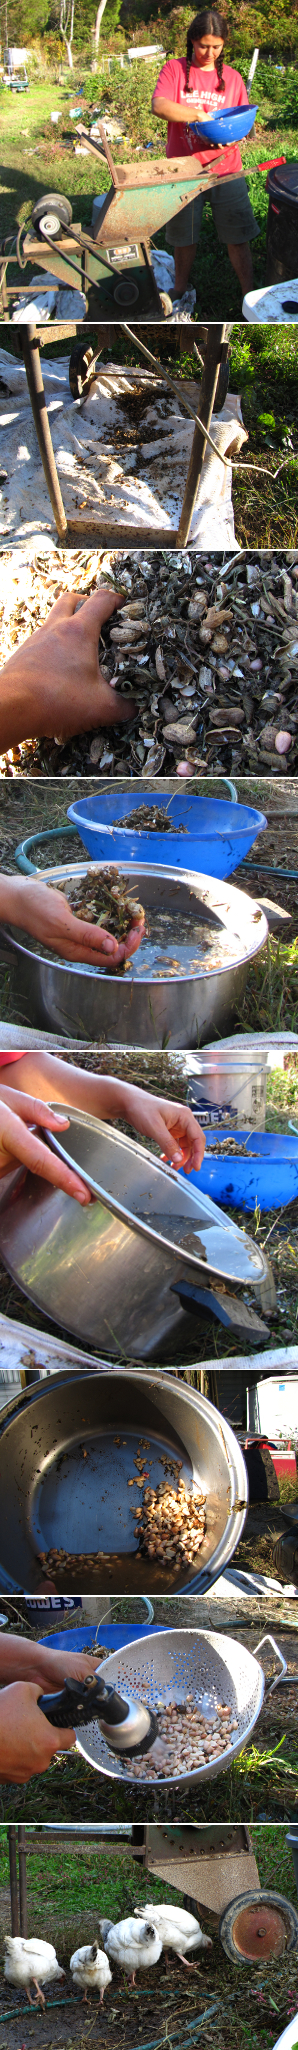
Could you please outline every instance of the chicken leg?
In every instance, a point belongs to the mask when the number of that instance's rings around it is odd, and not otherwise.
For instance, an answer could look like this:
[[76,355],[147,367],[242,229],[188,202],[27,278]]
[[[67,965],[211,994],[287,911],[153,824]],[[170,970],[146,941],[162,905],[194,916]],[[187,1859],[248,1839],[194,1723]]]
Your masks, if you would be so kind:
[[193,1970],[198,1968],[198,1965],[196,1961],[192,1963],[186,1959],[185,1955],[177,1951],[176,1954],[179,1958],[181,1962],[185,1965],[187,1969]]
[[33,1984],[35,1985],[39,2002],[40,2002],[43,2012],[46,2006],[45,1997],[39,1985],[37,1978],[33,1977]]

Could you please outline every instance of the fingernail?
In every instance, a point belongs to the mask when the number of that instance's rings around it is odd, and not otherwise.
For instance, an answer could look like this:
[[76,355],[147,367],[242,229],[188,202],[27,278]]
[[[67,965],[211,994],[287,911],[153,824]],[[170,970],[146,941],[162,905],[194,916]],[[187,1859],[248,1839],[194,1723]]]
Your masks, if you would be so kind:
[[90,1196],[88,1191],[84,1192],[76,1191],[77,1199],[83,1207],[89,1206],[90,1201]]

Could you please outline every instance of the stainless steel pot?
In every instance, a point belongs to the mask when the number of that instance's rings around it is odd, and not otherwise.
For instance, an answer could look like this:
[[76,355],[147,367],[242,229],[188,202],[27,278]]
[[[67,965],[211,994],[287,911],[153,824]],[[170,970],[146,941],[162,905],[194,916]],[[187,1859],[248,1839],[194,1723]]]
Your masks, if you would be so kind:
[[[106,1560],[88,1575],[88,1592],[107,1593],[107,1556],[117,1552],[118,1562],[114,1573],[115,1593],[134,1593],[208,1589],[229,1561],[240,1538],[246,1514],[248,1487],[244,1459],[231,1428],[203,1396],[168,1375],[66,1370],[33,1385],[10,1402],[0,1418],[0,1586],[3,1590],[33,1592],[40,1586],[41,1572],[39,1553],[52,1545],[76,1552],[78,1569],[65,1575],[65,1591],[82,1592],[81,1554],[102,1548]],[[135,1478],[134,1492],[128,1488],[140,1435],[150,1440],[151,1482],[155,1487],[164,1476],[162,1457],[179,1458],[186,1484],[197,1481],[206,1495],[206,1533],[199,1557],[199,1572],[188,1567],[173,1579],[157,1561],[138,1560],[132,1508],[141,1504]],[[113,1577],[108,1580],[109,1592],[113,1591]]]
[[[245,986],[249,963],[264,944],[268,930],[266,919],[256,903],[242,891],[227,883],[190,871],[163,867],[134,865],[133,877],[138,895],[150,917],[150,909],[167,910],[178,917],[184,912],[195,912],[213,924],[219,940],[222,932],[229,943],[229,959],[207,974],[203,964],[200,973],[156,980],[137,980],[132,963],[132,974],[110,975],[87,966],[41,958],[32,948],[29,937],[18,936],[15,929],[2,931],[6,946],[15,963],[17,996],[20,1007],[24,1006],[24,1022],[91,1041],[107,1040],[111,1043],[147,1047],[162,1047],[165,1043],[177,1048],[197,1046],[229,1024]],[[89,863],[81,862],[44,870],[41,880],[57,882],[64,878],[85,876]],[[127,878],[131,889],[132,874],[131,863],[118,861],[119,874]],[[102,862],[91,865],[100,872],[107,864]]]
[[[171,1784],[179,1788],[217,1776],[229,1767],[248,1742],[261,1710],[265,1686],[265,1675],[256,1655],[267,1642],[273,1647],[281,1669],[268,1691],[287,1677],[287,1665],[274,1639],[267,1636],[260,1640],[253,1655],[240,1641],[218,1633],[189,1630],[169,1630],[129,1644],[120,1652],[115,1652],[100,1663],[100,1674],[109,1684],[113,1684],[122,1695],[146,1701],[153,1708],[171,1701],[184,1702],[188,1694],[202,1706],[204,1714],[211,1715],[215,1698],[231,1708],[237,1717],[238,1729],[227,1745],[226,1751],[212,1761],[174,1779],[152,1780],[152,1786],[160,1792]],[[102,1736],[98,1721],[77,1730],[77,1747],[87,1762],[103,1773],[128,1784],[148,1785],[148,1778],[135,1780],[110,1751]]]
[[[53,1148],[64,1159],[76,1165],[99,1199],[85,1209],[61,1191],[21,1170],[0,1186],[0,1254],[17,1283],[40,1308],[75,1336],[115,1358],[159,1361],[175,1336],[184,1336],[188,1325],[175,1288],[184,1282],[222,1282],[259,1291],[267,1275],[267,1262],[259,1247],[210,1200],[144,1148],[105,1123],[70,1108],[68,1130]],[[191,1233],[191,1251],[186,1241]]]

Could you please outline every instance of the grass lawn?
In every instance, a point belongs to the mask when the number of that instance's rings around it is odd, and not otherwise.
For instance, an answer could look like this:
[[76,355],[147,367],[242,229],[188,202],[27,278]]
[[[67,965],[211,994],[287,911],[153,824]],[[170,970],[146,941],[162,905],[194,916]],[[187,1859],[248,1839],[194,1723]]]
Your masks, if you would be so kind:
[[[94,77],[76,61],[74,76],[57,85],[57,68],[41,82],[31,83],[29,92],[19,97],[2,91],[3,167],[2,213],[3,233],[10,233],[30,215],[32,203],[47,189],[63,190],[74,204],[74,214],[89,229],[94,191],[105,192],[110,182],[108,167],[74,155],[75,125],[69,118],[69,107],[75,104],[79,85],[83,83],[82,112],[87,123],[90,103],[122,121],[126,139],[112,145],[116,162],[129,161],[150,144],[155,156],[165,155],[166,127],[151,113],[151,99],[159,63],[121,69],[115,59],[108,76],[99,72]],[[249,173],[249,193],[260,231],[254,245],[255,285],[264,282],[267,204],[266,173],[258,171],[258,164],[283,153],[289,161],[296,156],[295,92],[291,69],[280,76],[273,66],[259,62],[256,82],[258,106],[256,133],[242,145],[244,171]],[[193,273],[197,291],[197,318],[239,317],[241,292],[224,248],[219,246],[213,226],[210,207],[207,202],[199,249]],[[61,122],[54,128],[50,117],[53,110],[61,112]],[[165,230],[156,236],[157,245],[164,246]],[[8,275],[20,281],[16,266]],[[183,23],[181,33],[184,46]]]

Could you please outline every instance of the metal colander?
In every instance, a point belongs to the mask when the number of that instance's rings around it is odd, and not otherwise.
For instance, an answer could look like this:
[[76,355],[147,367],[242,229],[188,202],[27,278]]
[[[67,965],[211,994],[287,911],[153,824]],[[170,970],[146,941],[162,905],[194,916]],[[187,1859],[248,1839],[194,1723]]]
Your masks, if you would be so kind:
[[[176,1702],[184,1702],[189,1693],[209,1717],[217,1698],[237,1714],[238,1730],[224,1753],[211,1762],[179,1776],[179,1786],[211,1778],[227,1769],[249,1739],[261,1709],[266,1678],[258,1659],[242,1643],[217,1633],[189,1630],[169,1630],[131,1643],[102,1662],[99,1673],[115,1686],[121,1695],[143,1700],[154,1708],[175,1698]],[[94,1721],[77,1731],[78,1748],[86,1760],[98,1770],[135,1786],[136,1781],[109,1750],[101,1733],[98,1722]],[[154,1788],[178,1784],[172,1777],[158,1781],[153,1777]],[[285,1662],[271,1638],[284,1675],[286,1669]],[[138,1777],[137,1785],[150,1784],[147,1777],[143,1783]]]

